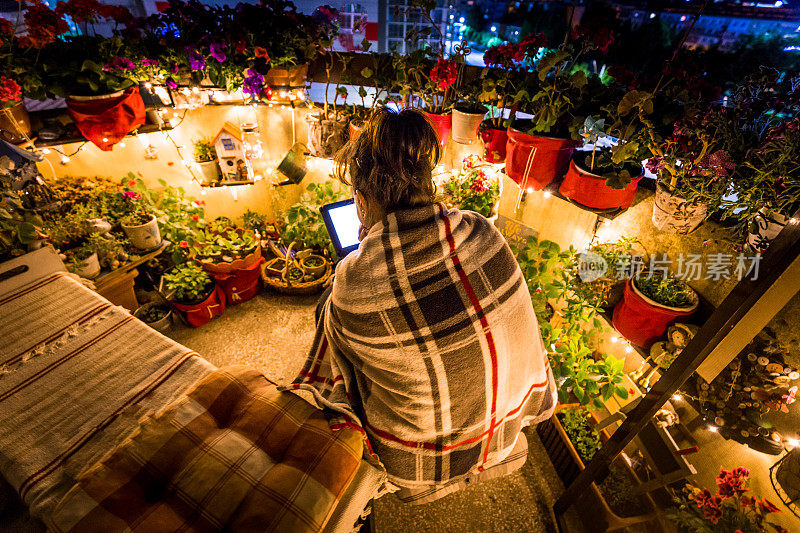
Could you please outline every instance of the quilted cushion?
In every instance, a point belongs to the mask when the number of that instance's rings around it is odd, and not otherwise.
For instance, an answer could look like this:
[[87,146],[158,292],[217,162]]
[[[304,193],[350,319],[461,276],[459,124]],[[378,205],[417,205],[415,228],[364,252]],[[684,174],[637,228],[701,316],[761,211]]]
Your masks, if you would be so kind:
[[322,412],[292,393],[280,392],[258,372],[237,367],[217,371],[204,378],[192,391],[159,414],[143,419],[137,432],[81,476],[56,509],[50,524],[55,531],[216,531],[224,528],[236,531],[320,531],[357,470],[362,452],[361,433],[347,429],[332,432]]

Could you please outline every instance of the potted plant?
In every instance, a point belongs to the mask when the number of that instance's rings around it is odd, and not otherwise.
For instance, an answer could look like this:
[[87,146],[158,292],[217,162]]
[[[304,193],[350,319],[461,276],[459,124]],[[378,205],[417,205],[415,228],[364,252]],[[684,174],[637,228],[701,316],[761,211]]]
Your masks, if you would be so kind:
[[637,265],[643,265],[645,260],[643,253],[637,253],[635,247],[638,243],[637,239],[621,237],[618,241],[594,244],[574,256],[571,267],[570,279],[573,280],[572,289],[579,297],[599,307],[611,309],[621,300],[625,284],[628,279],[636,274]]
[[4,76],[0,76],[0,129],[10,132],[11,134],[9,141],[15,144],[25,142],[26,138],[30,138],[32,132],[31,127],[30,118],[22,100],[22,94],[20,85],[12,78]]
[[487,218],[497,218],[497,206],[500,196],[500,182],[496,177],[493,170],[487,166],[482,167],[477,165],[477,156],[473,156],[464,159],[462,169],[452,173],[449,178],[441,182],[442,200],[447,206],[476,212]]
[[458,79],[458,64],[453,60],[440,57],[433,66],[427,76],[426,88],[420,94],[426,105],[423,111],[430,121],[436,131],[441,146],[445,147],[448,141],[452,127],[452,116],[451,112],[452,104],[450,100],[454,91],[454,86]]
[[615,307],[613,313],[613,325],[616,330],[635,345],[648,348],[656,341],[663,336],[670,324],[690,316],[695,312],[699,303],[698,295],[682,280],[656,272],[646,272],[626,281],[622,299]]
[[[650,155],[648,142],[653,102],[650,93],[632,90],[625,93],[618,103],[603,107],[604,115],[613,121],[608,126],[604,117],[596,119],[590,115],[585,118],[583,127],[578,133],[583,143],[592,145],[591,152],[576,151],[559,190],[562,195],[584,206],[595,209],[626,209],[632,204],[638,183],[644,175],[644,169],[640,163]],[[615,142],[609,147],[598,148],[598,140],[608,136],[616,138]]]
[[157,331],[164,333],[172,326],[172,309],[169,304],[163,303],[150,302],[143,305],[134,312],[134,316],[142,321]]
[[164,273],[162,280],[165,285],[169,299],[175,308],[185,313],[189,323],[196,327],[203,325],[214,317],[223,313],[225,308],[225,294],[217,288],[212,278],[201,268],[193,263],[183,263]]
[[327,253],[332,258],[336,257],[330,238],[319,210],[321,206],[347,197],[348,193],[342,190],[335,190],[333,181],[328,180],[323,184],[308,184],[307,192],[302,195],[299,202],[289,207],[283,215],[284,224],[281,230],[282,239],[288,243],[295,242],[323,253]]
[[[335,83],[332,100],[329,104],[329,98],[332,70],[338,55],[331,50],[325,52],[326,87],[324,104],[321,110],[307,114],[306,119],[308,126],[308,145],[312,154],[319,157],[330,158],[345,144],[345,128],[348,123],[347,109],[345,104],[348,96],[347,89],[341,85],[341,76],[346,70],[349,59],[341,55],[340,60],[342,67],[339,77],[339,81]],[[342,105],[338,105],[336,101],[342,98]]]
[[717,485],[715,495],[707,489],[687,483],[681,492],[674,495],[675,507],[666,515],[682,531],[693,533],[704,533],[714,531],[739,531],[749,533],[789,533],[786,528],[769,521],[768,515],[780,512],[778,507],[765,498],[759,499],[747,489],[750,471],[746,468],[738,467],[731,470],[720,469],[720,474],[715,479]]
[[230,274],[240,270],[246,270],[254,264],[260,262],[261,256],[261,246],[252,230],[229,227],[223,230],[210,229],[204,232],[199,233],[197,239],[193,244],[195,256],[205,270],[214,275]]
[[101,268],[97,252],[94,247],[88,244],[83,245],[66,251],[65,255],[67,259],[67,266],[70,271],[83,278],[90,279],[96,278],[101,273]]
[[452,112],[452,129],[451,133],[454,141],[460,144],[473,144],[477,138],[479,128],[485,117],[488,109],[480,101],[481,92],[479,87],[483,85],[477,81],[466,83],[462,80],[457,89],[457,95],[460,99],[455,105]]
[[126,191],[120,194],[128,204],[127,213],[121,218],[121,225],[123,230],[134,248],[144,251],[152,250],[160,246],[162,241],[156,216],[149,210],[145,202],[142,201],[142,194],[132,191]]
[[22,194],[13,185],[16,178],[14,162],[8,156],[0,156],[0,262],[25,254],[30,247],[43,238],[44,234],[44,222],[40,216],[33,211],[23,209]]
[[200,139],[193,142],[194,154],[194,160],[200,170],[201,178],[200,184],[204,186],[212,186],[219,182],[221,175],[215,147],[209,139]]
[[316,279],[322,276],[326,270],[329,262],[325,257],[320,255],[311,253],[306,255],[300,259],[300,265],[305,274],[310,275],[315,279]]
[[[589,489],[581,495],[579,503],[582,510],[581,519],[588,531],[614,531],[655,523],[657,519],[656,504],[648,494],[635,494],[635,487],[641,483],[632,468],[623,460],[617,459],[610,467],[608,476],[599,483],[592,483]],[[584,408],[567,408],[558,412],[556,416],[537,426],[537,432],[560,478],[567,484],[573,481],[609,437],[605,431],[598,432],[594,427],[598,420]]]

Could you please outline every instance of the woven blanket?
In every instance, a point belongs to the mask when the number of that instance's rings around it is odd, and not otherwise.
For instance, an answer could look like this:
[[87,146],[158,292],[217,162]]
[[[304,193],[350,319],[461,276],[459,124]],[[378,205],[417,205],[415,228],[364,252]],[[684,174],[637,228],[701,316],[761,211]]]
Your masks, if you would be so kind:
[[476,213],[447,210],[441,203],[426,207],[395,212],[371,228],[358,250],[339,262],[330,299],[326,303],[310,355],[291,387],[313,391],[319,402],[342,413],[336,427],[362,427],[374,452],[383,464],[392,483],[405,488],[429,487],[464,477],[501,462],[513,449],[523,426],[551,417],[555,404],[555,386],[523,275],[503,237],[490,222]]
[[193,390],[167,408],[163,413],[145,419],[136,433],[85,473],[59,504],[51,521],[55,532],[118,532],[227,531],[290,532],[297,533],[321,531],[362,461],[362,434],[351,430],[332,432],[322,412],[292,392],[281,392],[258,372],[241,367],[232,367],[209,374]]
[[149,411],[163,408],[215,368],[193,352],[163,336],[63,273],[56,273],[40,279],[0,298],[0,473],[21,495],[32,515],[47,522],[58,500],[72,487],[77,476],[121,441],[135,428],[141,415]]

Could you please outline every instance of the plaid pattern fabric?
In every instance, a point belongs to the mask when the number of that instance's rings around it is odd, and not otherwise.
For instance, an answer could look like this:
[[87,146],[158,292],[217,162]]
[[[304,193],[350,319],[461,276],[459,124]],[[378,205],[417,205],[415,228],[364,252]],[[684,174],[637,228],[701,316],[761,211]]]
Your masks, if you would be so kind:
[[291,387],[311,390],[323,405],[338,410],[341,415],[335,427],[357,427],[365,430],[369,443],[387,471],[389,480],[402,488],[421,488],[463,479],[500,462],[511,453],[523,426],[551,417],[555,403],[555,387],[524,278],[505,240],[491,223],[476,213],[447,210],[440,204],[392,213],[368,232],[359,249],[338,264],[335,281],[308,360]]
[[85,472],[57,506],[50,523],[53,531],[88,532],[245,531],[320,532],[358,469],[362,453],[362,437],[357,431],[331,431],[323,413],[295,394],[280,392],[257,371],[234,367],[209,374],[188,394],[168,407],[164,412],[145,419],[137,431],[109,455]]

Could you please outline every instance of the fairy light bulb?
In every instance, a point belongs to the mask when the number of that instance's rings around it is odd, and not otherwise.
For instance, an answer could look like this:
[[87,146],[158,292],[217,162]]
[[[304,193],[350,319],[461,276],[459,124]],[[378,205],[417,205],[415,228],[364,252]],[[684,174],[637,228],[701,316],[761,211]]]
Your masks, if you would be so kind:
[[127,144],[123,141],[122,141],[118,143],[118,146],[124,148],[126,145]]
[[708,430],[711,432],[716,433],[718,432],[718,428],[715,426],[712,425],[708,427]]
[[543,194],[544,198],[550,198],[552,195],[552,193],[548,191],[545,191]]
[[150,82],[146,82],[144,85],[144,86],[146,89],[150,89],[152,88],[152,84]]
[[615,336],[612,336],[610,339],[611,342],[613,343],[617,343],[619,341],[619,337]]
[[527,193],[532,194],[534,191],[533,187],[528,187],[527,189]]
[[64,165],[70,162],[70,158],[68,156],[64,155],[62,155],[61,160],[61,164],[65,164]]
[[176,117],[172,117],[174,118],[170,118],[168,122],[170,125],[170,126],[174,128],[175,127],[180,123],[180,120]]
[[197,86],[193,86],[195,87],[192,87],[191,92],[195,94],[199,94],[200,90]]
[[43,150],[42,148],[42,153],[46,155],[50,153],[52,151],[48,148],[44,148]]
[[102,142],[108,142],[108,138],[104,137],[103,139],[102,137]]
[[681,401],[683,398],[684,397],[680,394],[676,394],[678,393],[672,395],[672,399],[676,401]]
[[625,353],[629,353],[628,354],[633,352],[633,348],[629,345],[625,347]]

